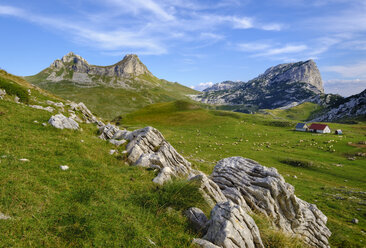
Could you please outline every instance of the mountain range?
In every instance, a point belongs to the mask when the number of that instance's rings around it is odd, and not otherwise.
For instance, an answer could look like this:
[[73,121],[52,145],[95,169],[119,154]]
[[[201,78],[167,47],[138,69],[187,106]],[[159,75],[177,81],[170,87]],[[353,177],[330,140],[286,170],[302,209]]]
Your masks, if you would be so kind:
[[247,82],[240,81],[238,82],[226,81],[212,86],[204,90],[202,94],[193,97],[195,100],[210,104],[227,105],[246,105],[250,107],[255,107],[261,109],[266,109],[283,108],[295,106],[304,102],[313,102],[321,105],[332,103],[343,98],[338,95],[324,94],[323,84],[320,73],[316,64],[313,60],[282,64],[267,69],[264,73],[253,79]]
[[50,66],[33,76],[25,77],[28,81],[61,97],[75,101],[81,101],[87,104],[93,112],[105,118],[112,118],[118,115],[136,110],[147,105],[158,102],[164,102],[182,99],[188,99],[187,95],[192,94],[197,94],[198,92],[188,87],[161,79],[154,76],[140,60],[137,55],[131,54],[126,55],[122,60],[113,65],[105,66],[90,65],[85,59],[71,52],[61,58],[54,61]]

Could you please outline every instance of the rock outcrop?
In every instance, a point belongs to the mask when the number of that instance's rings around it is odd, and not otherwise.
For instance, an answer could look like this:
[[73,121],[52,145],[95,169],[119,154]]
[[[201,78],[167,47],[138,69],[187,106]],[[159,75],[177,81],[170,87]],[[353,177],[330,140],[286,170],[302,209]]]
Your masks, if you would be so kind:
[[221,202],[225,202],[228,200],[225,196],[221,191],[218,185],[203,173],[194,173],[196,174],[200,174],[190,178],[191,181],[195,181],[199,183],[200,186],[199,189],[203,197],[208,205],[213,208],[216,204]]
[[32,108],[33,108],[47,111],[52,113],[55,109],[54,108],[49,106],[45,107],[38,105],[27,105]]
[[80,111],[82,115],[83,121],[86,123],[94,123],[98,125],[100,127],[104,126],[104,123],[99,120],[98,119],[98,118],[93,115],[91,111],[87,108],[85,104],[81,102],[77,104],[78,103],[73,102],[69,102],[66,104],[70,106],[72,111]]
[[193,207],[191,207],[184,212],[184,214],[188,219],[192,225],[193,228],[198,232],[204,232],[208,231],[206,229],[208,221],[208,219],[201,209]]
[[313,60],[309,60],[304,62],[281,64],[267,69],[264,73],[253,79],[247,82],[236,82],[226,81],[215,85],[207,89],[200,95],[191,97],[195,100],[210,104],[227,105],[248,105],[248,107],[254,107],[262,109],[269,109],[282,107],[301,103],[307,101],[319,103],[319,97],[324,95],[323,85],[319,70]]
[[[264,248],[260,235],[259,230],[253,219],[239,206],[229,201],[222,203],[218,203],[211,212],[211,218],[207,224],[208,228],[206,233],[202,239],[207,241],[214,245],[224,248]],[[209,247],[209,243],[198,240],[194,240],[194,243],[203,247]]]
[[311,121],[313,122],[326,121],[334,121],[344,119],[355,118],[359,117],[366,116],[366,88],[364,91],[358,94],[349,97],[345,99],[338,104],[331,106],[325,110],[322,114],[313,120]]
[[49,124],[56,128],[61,129],[72,129],[76,130],[79,129],[79,126],[77,122],[70,118],[66,117],[62,114],[58,114],[53,116],[48,120]]
[[[174,176],[188,176],[192,171],[190,162],[189,162],[178,153],[170,143],[166,141],[162,134],[156,129],[152,127],[147,127],[142,129],[136,130],[126,135],[125,138],[130,141],[126,148],[128,156],[127,157],[128,161],[131,165],[135,165],[162,170],[166,167],[170,167],[170,170],[164,170],[164,178],[168,179],[167,174]],[[160,183],[164,183],[165,179],[163,181],[159,180]],[[158,178],[163,177],[159,173]]]
[[232,157],[221,160],[217,163],[211,176],[213,181],[219,186],[225,196],[232,202],[241,206],[244,210],[260,212],[270,217],[275,225],[282,230],[289,233],[297,234],[303,237],[306,242],[312,246],[317,247],[329,247],[328,239],[331,233],[326,226],[327,218],[315,205],[306,202],[296,197],[294,193],[294,187],[286,182],[283,177],[279,174],[275,168],[267,168],[252,160],[239,157]]
[[[55,60],[50,66],[47,70],[49,74],[46,79],[47,81],[54,82],[58,82],[63,80],[67,80],[72,81],[81,85],[90,85],[88,86],[96,85],[95,77],[124,78],[129,78],[133,76],[148,75],[152,75],[145,65],[140,61],[137,55],[131,54],[126,55],[123,60],[113,65],[107,66],[100,66],[90,65],[85,59],[80,56],[70,52],[61,59]],[[98,82],[102,84],[102,81]]]

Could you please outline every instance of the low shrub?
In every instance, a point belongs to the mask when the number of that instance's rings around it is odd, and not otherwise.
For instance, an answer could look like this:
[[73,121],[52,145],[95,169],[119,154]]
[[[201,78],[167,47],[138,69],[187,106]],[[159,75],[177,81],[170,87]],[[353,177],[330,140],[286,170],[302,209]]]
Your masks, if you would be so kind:
[[313,166],[313,162],[312,161],[298,160],[291,159],[287,159],[285,160],[281,160],[280,162],[288,165],[296,167],[309,168]]

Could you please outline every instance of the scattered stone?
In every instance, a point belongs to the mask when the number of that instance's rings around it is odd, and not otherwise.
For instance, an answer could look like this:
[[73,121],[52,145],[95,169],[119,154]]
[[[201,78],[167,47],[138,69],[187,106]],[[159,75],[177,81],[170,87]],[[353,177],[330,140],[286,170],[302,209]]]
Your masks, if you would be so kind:
[[38,105],[27,105],[32,108],[33,108],[47,111],[52,113],[54,110],[55,109],[49,106],[45,107]]
[[211,212],[211,218],[207,224],[208,228],[206,235],[202,239],[206,240],[217,246],[225,248],[243,247],[254,248],[264,248],[258,228],[254,221],[240,206],[229,201],[222,203],[218,203]]
[[355,218],[354,219],[353,218],[351,222],[354,224],[358,224],[359,222],[359,220]]
[[36,120],[33,121],[34,123],[38,123],[38,121]]
[[11,219],[11,217],[4,214],[0,212],[0,220],[7,220]]
[[47,126],[47,123],[42,123],[42,126],[45,126],[43,127]]
[[69,169],[69,166],[65,165],[62,165],[60,166],[61,170],[65,171]]
[[0,97],[1,101],[5,96],[6,94],[6,91],[2,89],[0,89]]
[[234,203],[240,205],[244,210],[260,212],[270,217],[275,225],[284,231],[302,236],[309,245],[317,247],[329,247],[328,237],[332,234],[326,226],[327,218],[315,205],[302,200],[295,196],[293,186],[285,182],[284,178],[279,174],[275,168],[267,168],[252,160],[239,157],[231,157],[219,161],[215,167],[211,176],[213,181],[219,186],[225,196]]
[[127,151],[125,150],[121,152],[123,153],[121,154],[127,154]]
[[80,140],[81,143],[84,143],[84,140]]
[[110,139],[109,142],[117,146],[119,146],[125,143],[127,141],[125,140],[120,140]]
[[15,103],[20,103],[19,100],[21,99],[17,96],[15,96],[14,99]]
[[293,178],[297,179],[298,178],[295,174],[293,177]]
[[31,96],[31,90],[29,89],[27,91],[29,96],[30,94]]
[[117,150],[111,149],[109,152],[110,155],[116,154],[117,152]]
[[188,219],[192,225],[193,228],[198,232],[205,232],[207,221],[208,223],[208,219],[201,209],[193,207],[191,207],[184,212],[184,214]]
[[75,129],[73,130],[79,129],[79,127],[78,123],[71,119],[66,117],[62,114],[58,114],[54,116],[53,116],[49,119],[49,123],[56,128],[61,129]]
[[147,239],[151,245],[156,246],[155,242],[154,242],[149,238],[147,238]]
[[19,161],[24,162],[29,162],[29,159],[24,158],[20,158],[22,159],[19,159]]

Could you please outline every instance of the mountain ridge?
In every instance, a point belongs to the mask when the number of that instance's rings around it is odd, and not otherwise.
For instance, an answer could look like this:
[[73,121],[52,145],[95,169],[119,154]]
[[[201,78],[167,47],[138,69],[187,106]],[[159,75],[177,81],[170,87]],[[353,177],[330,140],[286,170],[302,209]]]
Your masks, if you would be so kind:
[[[270,109],[290,106],[294,106],[307,101],[323,104],[327,101],[327,96],[324,92],[323,84],[319,70],[316,64],[313,60],[309,60],[292,63],[280,64],[269,68],[263,73],[248,82],[239,81],[239,82],[226,81],[214,85],[204,90],[202,94],[191,97],[195,100],[210,104],[223,105],[246,105],[255,106],[261,109]],[[335,98],[341,97],[337,95]]]

